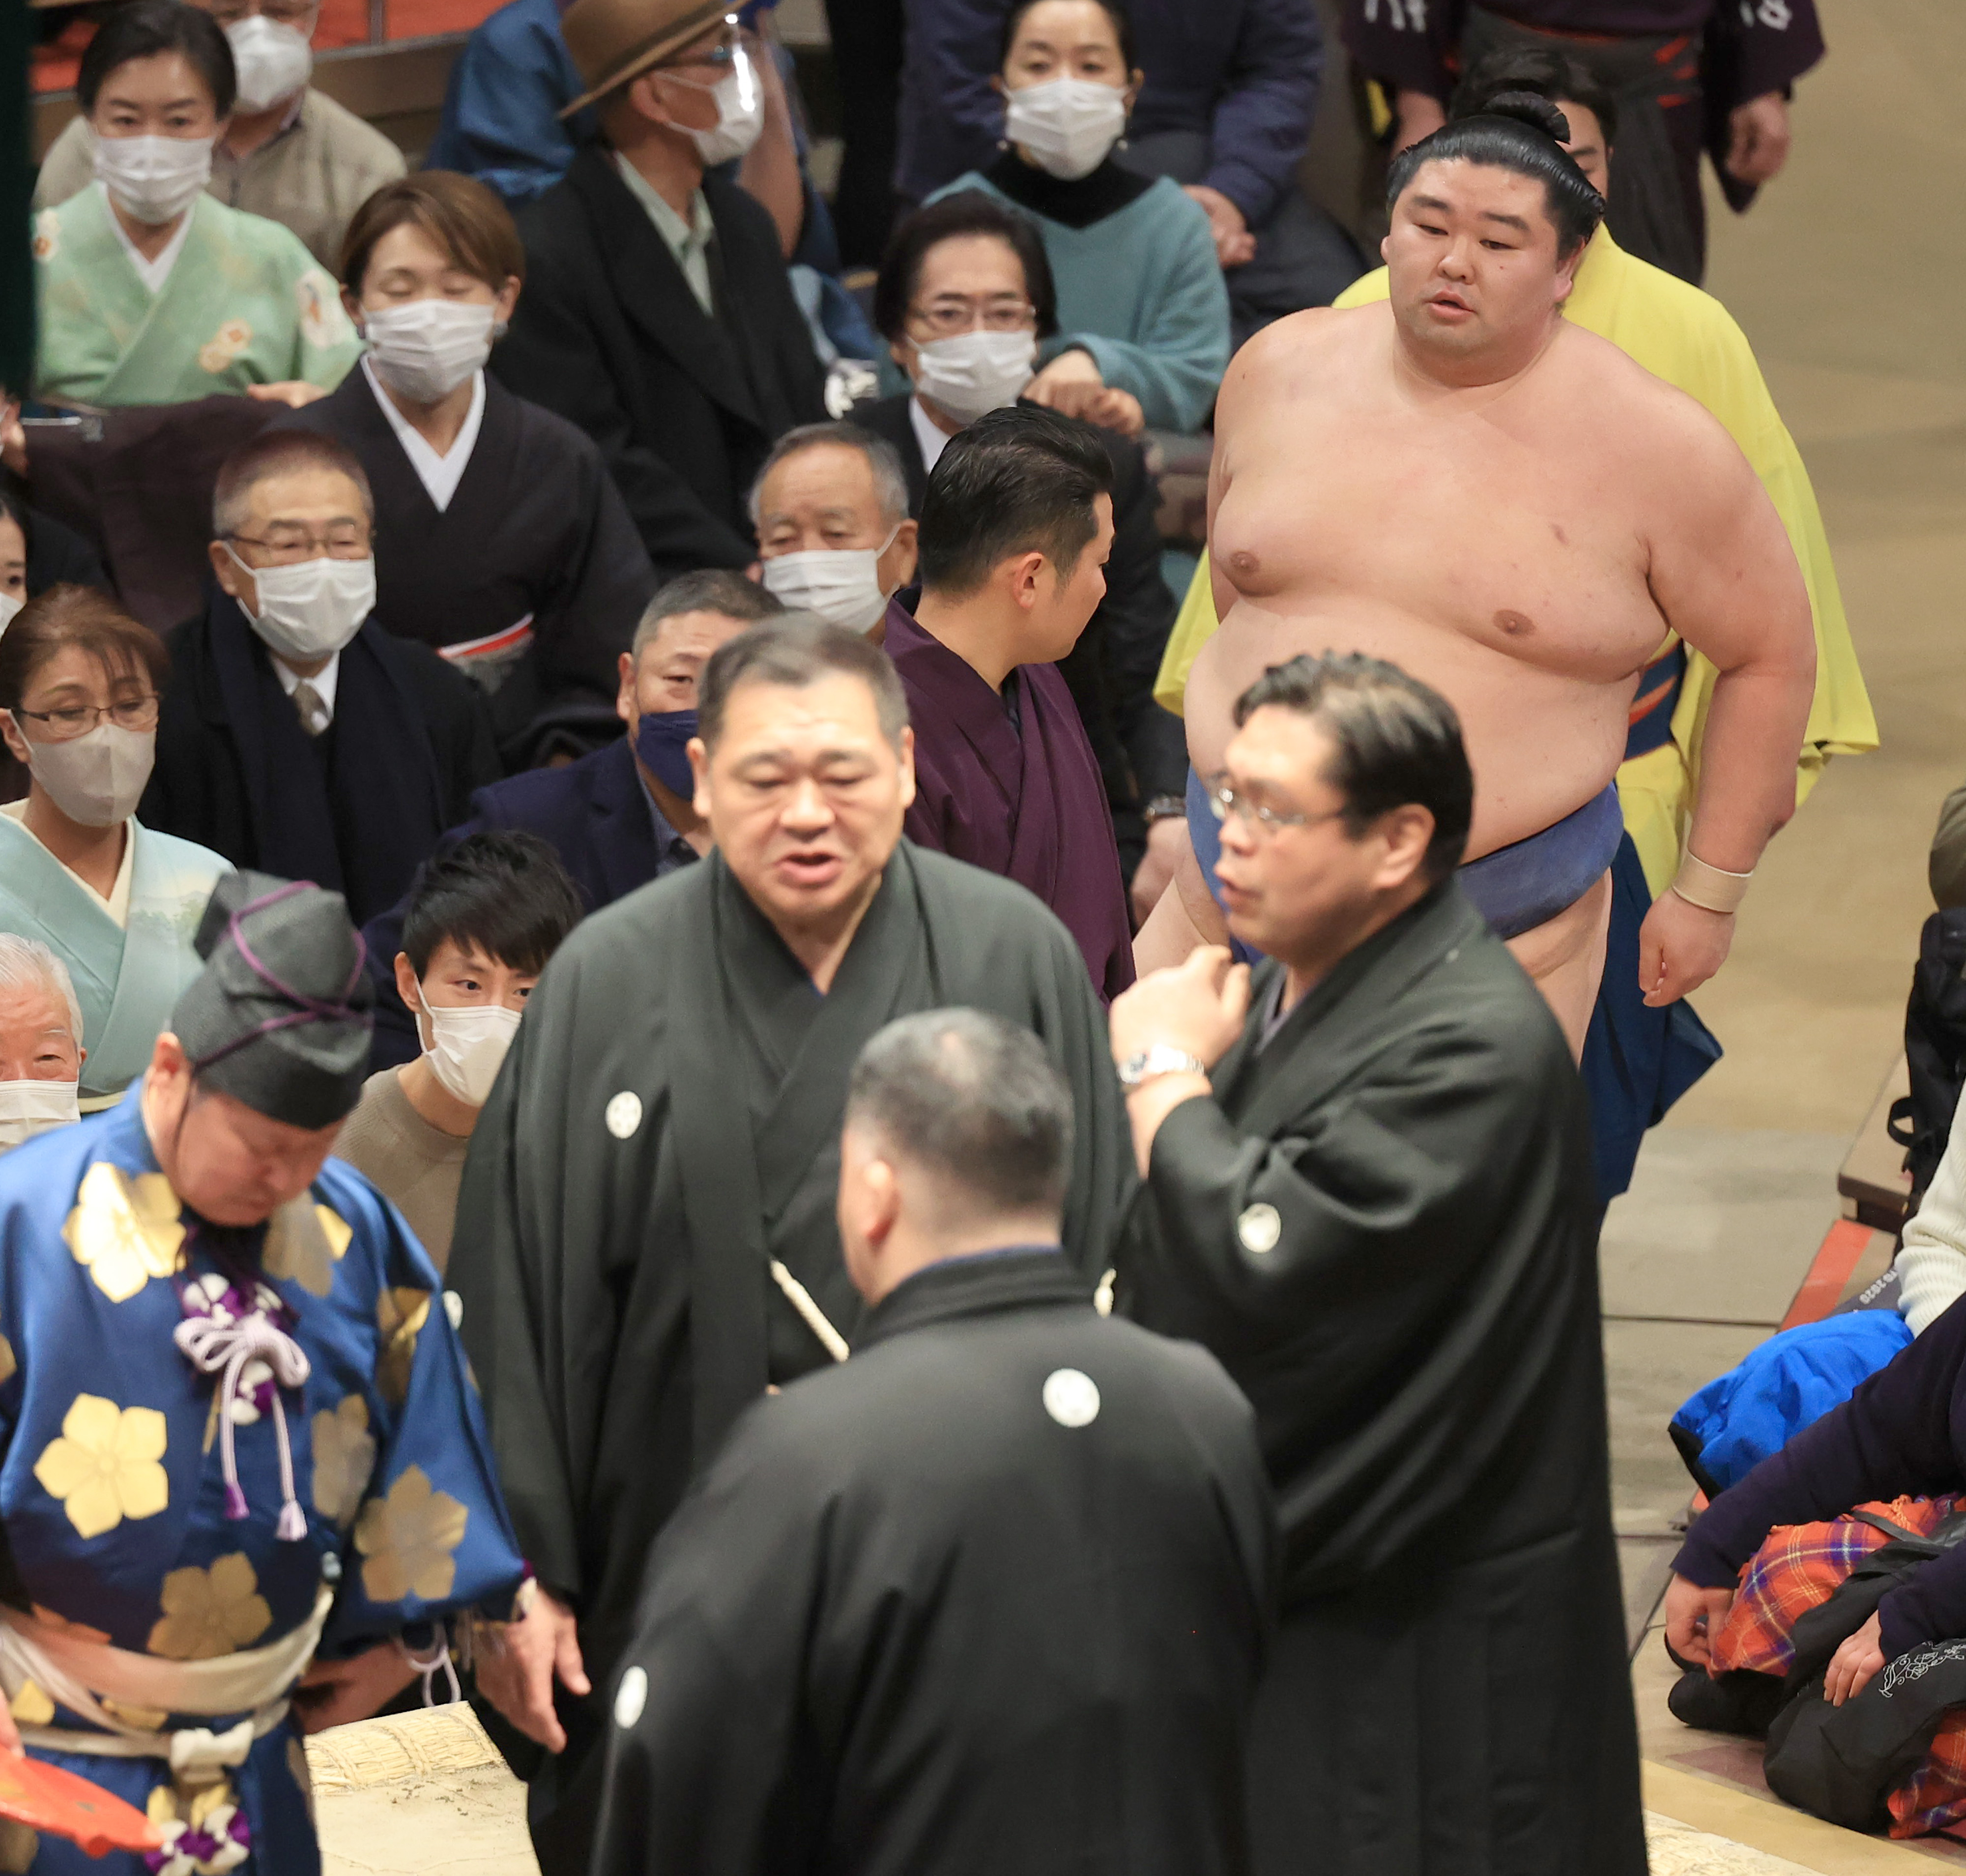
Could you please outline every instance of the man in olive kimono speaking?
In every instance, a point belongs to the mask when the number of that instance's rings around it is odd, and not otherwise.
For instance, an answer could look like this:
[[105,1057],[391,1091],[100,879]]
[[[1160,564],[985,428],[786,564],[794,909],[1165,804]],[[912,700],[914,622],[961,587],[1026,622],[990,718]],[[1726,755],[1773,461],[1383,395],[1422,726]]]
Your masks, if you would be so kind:
[[479,1669],[480,1685],[557,1758],[509,1752],[530,1777],[533,1842],[546,1876],[586,1869],[605,1715],[588,1682],[604,1687],[628,1639],[649,1549],[689,1483],[743,1409],[762,1394],[843,1355],[861,1307],[843,1268],[833,1213],[840,1126],[851,1064],[868,1037],[896,1016],[949,1004],[977,1007],[1036,1033],[1071,1085],[1078,1124],[1060,1233],[1067,1258],[1097,1277],[1124,1171],[1124,1133],[1099,1009],[1079,951],[1062,923],[1026,890],[901,839],[914,781],[904,698],[890,660],[859,634],[808,621],[765,620],[720,647],[699,679],[695,801],[717,851],[591,916],[569,938],[542,978],[472,1141],[449,1268],[521,1546],[562,1627],[555,1647],[535,1648],[536,1626]]
[[1255,1407],[1284,1533],[1281,1629],[1253,1720],[1249,1785],[1255,1876],[1536,1876],[1555,1871],[1638,1876],[1646,1868],[1609,1485],[1591,1169],[1584,1101],[1563,1036],[1543,999],[1455,882],[1474,792],[1457,718],[1442,698],[1382,661],[1329,653],[1272,667],[1237,701],[1225,771],[1207,783],[1223,833],[1217,872],[1233,933],[1266,955],[1254,977],[1215,947],[1145,978],[1113,1004],[1110,1032],[1143,1181],[1117,1249],[1121,1307],[1147,1327],[1200,1341],[1218,1356]]

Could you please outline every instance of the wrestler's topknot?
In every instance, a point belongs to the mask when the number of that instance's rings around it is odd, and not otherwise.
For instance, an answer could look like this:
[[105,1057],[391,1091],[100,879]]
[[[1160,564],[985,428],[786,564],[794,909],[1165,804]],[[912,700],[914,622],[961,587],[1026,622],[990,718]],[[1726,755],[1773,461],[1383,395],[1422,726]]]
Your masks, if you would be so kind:
[[1571,133],[1566,118],[1551,101],[1527,91],[1510,90],[1490,98],[1478,113],[1456,119],[1397,154],[1388,166],[1387,206],[1397,202],[1423,166],[1430,162],[1457,160],[1505,169],[1544,185],[1546,209],[1557,231],[1558,259],[1566,260],[1594,235],[1605,213],[1605,201],[1563,147]]

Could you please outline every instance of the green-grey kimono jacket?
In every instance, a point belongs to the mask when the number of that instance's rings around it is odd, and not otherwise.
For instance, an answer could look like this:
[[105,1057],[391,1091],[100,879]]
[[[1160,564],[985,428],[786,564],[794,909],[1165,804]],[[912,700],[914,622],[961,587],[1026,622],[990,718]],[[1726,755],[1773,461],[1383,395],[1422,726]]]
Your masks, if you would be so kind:
[[202,968],[192,942],[212,888],[233,867],[220,856],[201,846],[128,822],[128,910],[121,927],[103,901],[51,854],[11,814],[0,813],[0,930],[45,943],[68,967],[81,1011],[87,1056],[80,1077],[79,1100],[85,1108],[107,1107],[148,1065],[156,1036],[167,1027],[179,992]]
[[163,288],[153,295],[124,247],[106,193],[99,183],[34,218],[33,246],[39,289],[40,325],[35,388],[43,398],[111,407],[185,402],[259,384],[303,379],[331,391],[359,356],[362,345],[340,304],[337,284],[286,227],[201,195],[189,211],[192,223]]

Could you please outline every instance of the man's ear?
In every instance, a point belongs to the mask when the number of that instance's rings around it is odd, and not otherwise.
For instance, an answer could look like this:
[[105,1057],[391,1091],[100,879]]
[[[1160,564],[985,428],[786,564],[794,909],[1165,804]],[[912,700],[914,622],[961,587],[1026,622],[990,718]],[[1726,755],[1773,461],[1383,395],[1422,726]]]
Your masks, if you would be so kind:
[[224,541],[214,540],[208,545],[208,556],[215,578],[222,590],[249,610],[256,610],[256,588],[249,574],[243,572]]
[[914,758],[914,740],[911,727],[903,727],[900,746],[901,768],[899,796],[904,812],[914,803],[917,792],[917,780]]
[[710,759],[704,740],[701,737],[690,739],[685,750],[691,765],[694,783],[691,807],[697,815],[707,822],[711,812],[711,798],[709,788]]
[[618,687],[615,707],[616,715],[625,723],[630,723],[635,711],[635,688],[637,673],[636,659],[631,653],[624,652],[618,655],[617,663]]
[[1049,563],[1046,554],[1033,550],[1008,561],[1005,580],[1009,596],[1022,609],[1028,612],[1036,605],[1041,595],[1044,576]]
[[1390,811],[1379,822],[1379,832],[1386,849],[1373,883],[1378,891],[1395,891],[1406,885],[1423,868],[1436,826],[1432,811],[1417,804],[1407,804]]
[[411,962],[405,953],[399,951],[395,958],[393,969],[395,980],[399,996],[414,1017],[420,1013],[420,984]]

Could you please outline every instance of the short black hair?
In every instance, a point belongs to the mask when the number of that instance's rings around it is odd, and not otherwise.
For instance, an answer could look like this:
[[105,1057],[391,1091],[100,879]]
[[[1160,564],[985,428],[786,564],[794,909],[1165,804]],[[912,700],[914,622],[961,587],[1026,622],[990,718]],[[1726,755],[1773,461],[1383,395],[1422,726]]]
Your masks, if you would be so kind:
[[1462,861],[1471,820],[1474,784],[1457,714],[1445,698],[1391,663],[1362,654],[1327,652],[1320,657],[1304,654],[1268,669],[1236,699],[1233,717],[1239,729],[1260,708],[1278,706],[1314,718],[1333,744],[1334,759],[1324,778],[1345,798],[1344,826],[1355,841],[1381,816],[1404,805],[1420,804],[1433,815],[1434,829],[1422,869],[1433,884],[1445,878]]
[[1567,260],[1593,237],[1605,213],[1606,202],[1561,144],[1570,135],[1567,121],[1552,103],[1530,92],[1514,90],[1491,96],[1479,114],[1458,118],[1394,156],[1388,168],[1387,202],[1394,206],[1423,166],[1435,161],[1461,160],[1503,169],[1543,184],[1546,211],[1556,230],[1558,259]]
[[1565,99],[1584,107],[1597,118],[1607,149],[1616,141],[1618,111],[1615,93],[1580,60],[1558,49],[1533,47],[1499,47],[1471,66],[1453,93],[1449,114],[1455,120],[1487,113],[1494,99],[1510,92],[1529,93],[1560,106]]
[[733,569],[707,567],[685,572],[666,582],[655,592],[643,610],[632,641],[631,653],[637,656],[659,634],[661,626],[669,619],[695,612],[707,612],[749,623],[776,617],[786,610],[782,601],[761,584]]
[[492,830],[472,834],[422,864],[413,883],[402,927],[401,945],[419,980],[446,939],[462,948],[470,946],[513,969],[537,974],[585,914],[582,896],[553,848],[539,836],[519,830]]
[[1069,578],[1083,550],[1098,532],[1094,498],[1113,491],[1111,457],[1091,426],[1037,406],[1017,406],[987,412],[949,440],[929,478],[918,524],[919,577],[923,589],[955,598],[974,591],[1010,555],[1039,550],[1049,558],[1061,579]]
[[918,289],[923,264],[929,251],[946,240],[978,236],[998,239],[1009,246],[1023,266],[1027,298],[1034,309],[1037,336],[1049,337],[1057,330],[1057,290],[1040,234],[1033,221],[980,190],[964,190],[928,204],[903,218],[893,229],[885,250],[873,295],[872,321],[878,332],[891,342],[902,338],[910,307]]
[[[1138,65],[1135,35],[1130,18],[1119,0],[1094,0],[1112,21],[1126,68],[1130,74]],[[1000,73],[1006,65],[1018,30],[1027,13],[1043,0],[1017,0],[1005,18],[1000,39],[996,68]]]
[[917,1013],[886,1024],[862,1048],[852,1069],[846,1110],[846,1124],[866,1126],[899,1156],[922,1168],[973,1200],[972,1209],[988,1214],[1063,1210],[1075,1122],[1071,1090],[1035,1034],[998,1016],[969,1008],[946,1008]]
[[818,620],[809,614],[789,614],[753,626],[720,646],[704,665],[698,682],[698,733],[707,749],[713,749],[720,737],[730,696],[747,680],[802,689],[835,673],[852,676],[865,683],[873,696],[881,730],[897,752],[909,718],[905,694],[890,657],[862,634]]
[[236,99],[237,78],[231,50],[224,33],[209,13],[182,0],[130,0],[110,10],[81,56],[75,87],[84,114],[92,114],[101,87],[111,73],[127,62],[173,52],[181,53],[208,85],[218,118],[230,116]]

